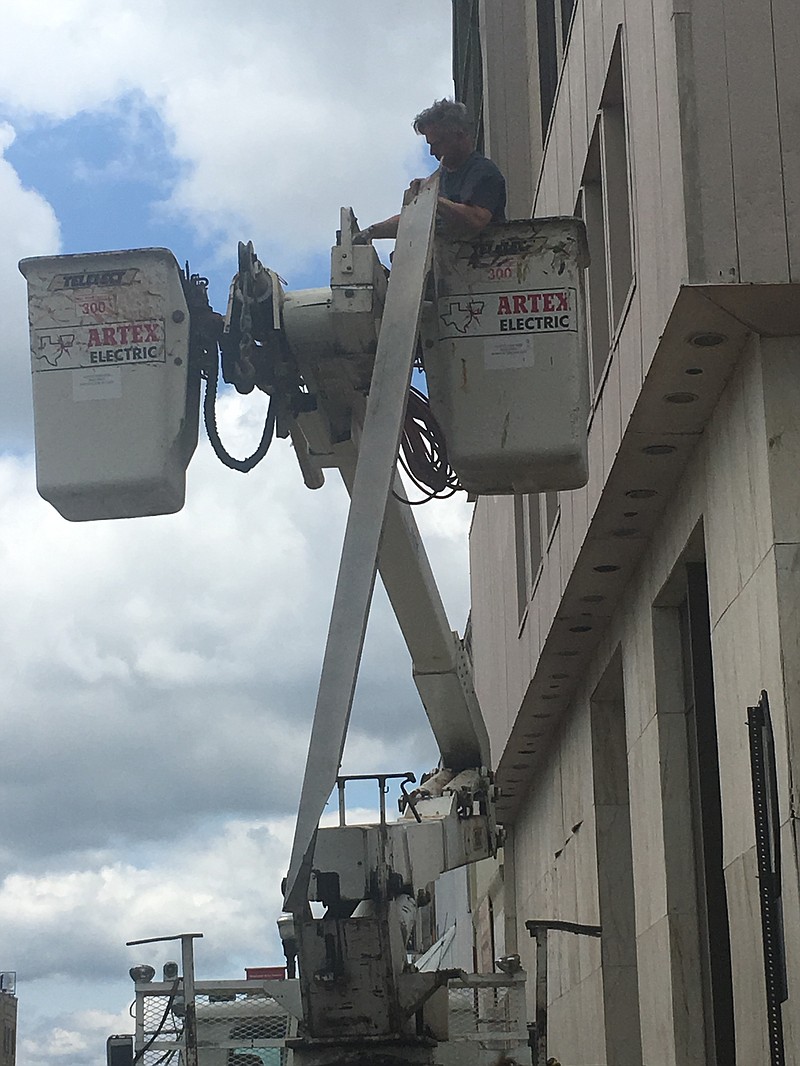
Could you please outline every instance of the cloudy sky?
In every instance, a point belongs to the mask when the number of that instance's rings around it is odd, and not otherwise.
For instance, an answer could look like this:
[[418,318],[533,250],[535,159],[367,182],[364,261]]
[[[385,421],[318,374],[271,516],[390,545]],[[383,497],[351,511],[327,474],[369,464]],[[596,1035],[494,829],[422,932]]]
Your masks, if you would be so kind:
[[[162,245],[211,279],[212,304],[223,311],[238,239],[253,239],[260,257],[295,289],[324,284],[340,206],[352,205],[363,225],[395,212],[407,180],[431,170],[409,120],[433,99],[450,93],[450,0],[354,0],[345,6],[321,0],[213,2],[209,0],[2,0],[0,28],[0,359],[5,381],[0,393],[0,622],[0,969],[19,972],[19,1066],[103,1066],[107,1033],[130,1031],[128,967],[139,960],[161,964],[167,953],[132,953],[125,940],[200,929],[199,977],[243,977],[242,967],[282,961],[273,928],[286,866],[346,512],[346,495],[333,478],[319,493],[305,491],[289,447],[279,441],[260,468],[245,477],[222,468],[203,438],[189,471],[187,507],[174,517],[72,526],[35,495],[25,288],[16,261],[28,255]],[[344,763],[349,773],[424,768],[437,758],[394,620],[378,591]],[[427,506],[420,517],[454,627],[462,628],[467,609],[466,504]],[[259,397],[224,396],[219,421],[233,451],[252,451],[264,412]]]

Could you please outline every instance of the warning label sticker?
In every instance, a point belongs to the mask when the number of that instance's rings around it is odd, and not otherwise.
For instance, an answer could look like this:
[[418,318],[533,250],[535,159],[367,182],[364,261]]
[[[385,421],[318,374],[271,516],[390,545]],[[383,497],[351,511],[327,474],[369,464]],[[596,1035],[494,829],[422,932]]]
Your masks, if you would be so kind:
[[164,363],[166,358],[164,322],[160,319],[92,326],[79,325],[34,330],[32,359],[33,371],[76,369],[101,366],[129,364]]
[[525,334],[535,334],[577,331],[577,294],[574,288],[551,290],[475,293],[441,297],[438,302],[439,330],[441,339],[458,339],[470,337],[496,337]]
[[486,341],[484,347],[484,365],[486,370],[516,369],[534,366],[534,350],[532,337],[528,334],[506,339],[502,338],[493,338]]
[[113,366],[108,368],[80,369],[72,374],[72,380],[73,400],[78,401],[101,399],[119,399],[122,395],[122,375],[120,366]]

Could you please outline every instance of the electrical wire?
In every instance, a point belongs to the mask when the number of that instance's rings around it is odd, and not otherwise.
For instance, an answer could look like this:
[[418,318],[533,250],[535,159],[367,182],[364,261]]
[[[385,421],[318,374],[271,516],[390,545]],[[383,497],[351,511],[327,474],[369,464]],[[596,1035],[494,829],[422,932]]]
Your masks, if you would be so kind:
[[273,440],[276,420],[276,403],[274,397],[270,397],[264,428],[258,447],[250,456],[244,459],[237,459],[228,453],[221,441],[216,421],[216,405],[218,370],[216,365],[204,373],[206,384],[203,409],[205,425],[209,440],[216,455],[225,466],[239,472],[246,473],[253,469],[265,456]]
[[410,386],[401,442],[399,460],[401,466],[413,483],[423,494],[423,498],[418,500],[407,500],[393,492],[396,499],[411,506],[423,504],[433,499],[447,499],[463,488],[449,463],[444,435],[431,409],[427,396],[415,386]]
[[174,1058],[176,1054],[179,1054],[178,1050],[168,1050],[152,1065],[155,1066],[163,1066],[161,1065],[167,1063]]

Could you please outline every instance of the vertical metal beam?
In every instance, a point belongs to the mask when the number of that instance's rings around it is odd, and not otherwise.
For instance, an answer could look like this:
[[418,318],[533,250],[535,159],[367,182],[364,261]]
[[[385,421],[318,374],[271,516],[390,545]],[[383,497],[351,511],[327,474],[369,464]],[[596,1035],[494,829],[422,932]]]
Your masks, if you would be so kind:
[[546,920],[529,920],[524,923],[530,934],[536,941],[535,1041],[533,1045],[533,1066],[547,1066],[548,1023],[547,1013],[548,1001],[548,932],[559,931],[583,936],[602,937],[602,927],[556,919]]
[[[140,939],[127,942],[127,946],[167,942],[181,940],[182,974],[181,982],[185,1008],[183,1034],[181,1040],[183,1048],[183,1058],[187,1066],[198,1066],[198,1056],[196,1023],[195,978],[193,947],[193,940],[204,937],[202,933],[185,933],[180,935]],[[144,1013],[143,998],[137,991],[136,1002],[136,1048],[141,1055],[144,1042]]]
[[184,1001],[185,1007],[184,1024],[185,1054],[186,1066],[198,1066],[198,1056],[196,1018],[195,983],[193,948],[193,934],[186,934],[181,936],[181,947]]
[[785,1066],[786,1058],[781,1004],[788,998],[782,903],[780,825],[777,791],[777,773],[774,744],[767,691],[762,691],[758,704],[747,709],[750,750],[759,894],[760,900],[768,1031],[771,1066]]
[[144,996],[137,991],[135,997],[135,1022],[134,1045],[134,1051],[143,1049],[145,1041],[144,1034]]
[[534,1066],[546,1066],[547,1058],[547,1017],[548,995],[548,929],[537,926],[534,934],[536,941],[536,978],[535,1001],[535,1022],[536,1028]]
[[312,729],[285,894],[285,908],[298,914],[305,908],[316,828],[335,783],[342,756],[377,569],[378,550],[393,479],[415,350],[425,283],[430,261],[438,191],[438,173],[423,183],[415,198],[402,210],[361,441]]

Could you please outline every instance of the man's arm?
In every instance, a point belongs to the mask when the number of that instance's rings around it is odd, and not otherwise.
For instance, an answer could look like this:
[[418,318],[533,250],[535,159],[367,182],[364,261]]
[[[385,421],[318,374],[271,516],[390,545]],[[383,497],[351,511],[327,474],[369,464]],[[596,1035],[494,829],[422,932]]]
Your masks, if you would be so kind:
[[[471,204],[460,204],[443,197],[438,197],[438,213],[448,231],[464,235],[474,235],[484,229],[491,221],[492,213],[486,208]],[[396,215],[382,221],[372,224],[357,234],[355,243],[367,243],[374,239],[396,239],[400,215]]]
[[[437,214],[449,232],[466,236],[473,236],[483,230],[492,221],[493,213],[491,209],[472,203],[458,203],[439,195]],[[355,236],[356,243],[367,243],[374,239],[396,239],[400,215],[398,214],[377,223],[372,224]],[[404,204],[418,192],[423,179],[414,179],[404,194]]]
[[464,204],[455,202],[440,196],[438,200],[438,213],[442,220],[450,231],[471,235],[476,234],[482,230],[491,222],[492,213],[489,209],[470,203]]
[[368,243],[374,239],[392,239],[396,238],[400,215],[396,215],[377,223],[372,224],[365,229],[360,231],[354,238],[354,242],[361,244]]

